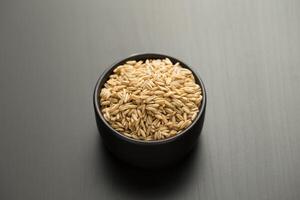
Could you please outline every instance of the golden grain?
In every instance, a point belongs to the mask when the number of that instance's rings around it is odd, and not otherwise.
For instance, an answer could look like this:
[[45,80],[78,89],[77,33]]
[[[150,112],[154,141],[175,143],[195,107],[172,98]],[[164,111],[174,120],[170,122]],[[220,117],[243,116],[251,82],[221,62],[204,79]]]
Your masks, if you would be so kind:
[[130,138],[142,140],[159,140],[171,137],[176,135],[189,126],[197,116],[202,99],[202,91],[199,85],[195,83],[194,77],[190,69],[182,68],[179,63],[173,64],[169,58],[152,60],[147,58],[146,62],[131,60],[113,70],[114,74],[109,75],[109,80],[105,83],[99,95],[100,99],[101,110],[105,119],[117,131]]

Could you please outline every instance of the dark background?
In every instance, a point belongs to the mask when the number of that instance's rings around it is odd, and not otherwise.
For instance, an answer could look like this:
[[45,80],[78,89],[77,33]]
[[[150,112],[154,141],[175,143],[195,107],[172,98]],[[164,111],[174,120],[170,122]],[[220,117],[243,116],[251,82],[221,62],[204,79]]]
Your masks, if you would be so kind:
[[[143,1],[139,0],[110,1],[90,0],[25,0],[0,0],[0,200],[101,199],[159,199],[296,200],[300,199],[300,13],[300,0],[200,0],[196,1],[166,0]],[[151,52],[164,53],[181,59],[192,66],[201,76],[207,87],[208,99],[206,121],[197,147],[184,162],[177,166],[156,172],[131,168],[117,161],[104,149],[96,128],[92,103],[93,88],[99,75],[112,63],[135,52]]]

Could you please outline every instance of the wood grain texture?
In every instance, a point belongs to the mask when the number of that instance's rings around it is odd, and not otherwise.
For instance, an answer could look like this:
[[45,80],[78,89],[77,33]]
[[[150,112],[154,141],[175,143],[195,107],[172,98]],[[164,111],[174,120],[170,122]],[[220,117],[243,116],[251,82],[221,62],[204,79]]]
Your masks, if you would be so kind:
[[[166,0],[140,1],[136,0],[116,1],[79,1],[63,0],[45,1],[31,0],[25,1],[0,1],[0,188],[0,200],[37,199],[178,199],[267,200],[300,200],[300,90],[300,0],[228,0],[205,0],[195,1]],[[194,68],[204,80],[208,93],[207,115],[202,136],[196,149],[183,163],[166,171],[152,172],[131,168],[115,160],[102,146],[96,127],[92,105],[92,91],[98,77],[106,67],[115,61],[136,52],[155,52],[168,54],[183,60]]]

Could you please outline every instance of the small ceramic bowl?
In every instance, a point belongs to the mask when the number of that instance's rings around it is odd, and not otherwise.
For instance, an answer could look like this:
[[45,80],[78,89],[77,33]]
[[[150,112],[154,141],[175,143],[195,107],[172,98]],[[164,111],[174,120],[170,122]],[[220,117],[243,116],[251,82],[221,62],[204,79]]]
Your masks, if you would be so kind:
[[[194,147],[201,132],[205,116],[206,100],[206,93],[204,85],[199,76],[187,65],[183,62],[177,59],[167,55],[149,53],[144,54],[136,54],[121,60],[108,68],[99,78],[95,87],[93,100],[97,126],[105,146],[117,157],[122,160],[133,165],[148,168],[154,168],[167,166],[175,163],[183,158]],[[191,70],[195,78],[196,83],[201,86],[203,98],[199,109],[199,113],[190,126],[177,135],[166,139],[154,141],[146,141],[129,138],[114,130],[104,118],[100,109],[101,107],[99,100],[99,94],[103,86],[116,67],[130,60],[162,59],[167,57],[174,63],[179,62],[181,66],[190,70]]]

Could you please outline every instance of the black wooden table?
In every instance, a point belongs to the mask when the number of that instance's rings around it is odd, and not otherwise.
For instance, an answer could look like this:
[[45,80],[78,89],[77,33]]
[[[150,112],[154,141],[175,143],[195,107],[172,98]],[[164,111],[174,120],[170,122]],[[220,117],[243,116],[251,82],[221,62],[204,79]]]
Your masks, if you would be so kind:
[[[196,1],[164,0],[142,1],[134,0],[118,1],[26,0],[1,0],[0,8],[0,200],[7,200],[98,199],[156,199],[259,200],[300,200],[300,9],[300,0],[228,0],[204,0]],[[197,147],[184,162],[172,168],[156,172],[131,168],[116,160],[104,149],[96,128],[92,103],[93,88],[99,75],[113,62],[136,52],[151,52],[164,53],[181,59],[192,66],[202,77],[207,87],[208,101],[205,125]]]

